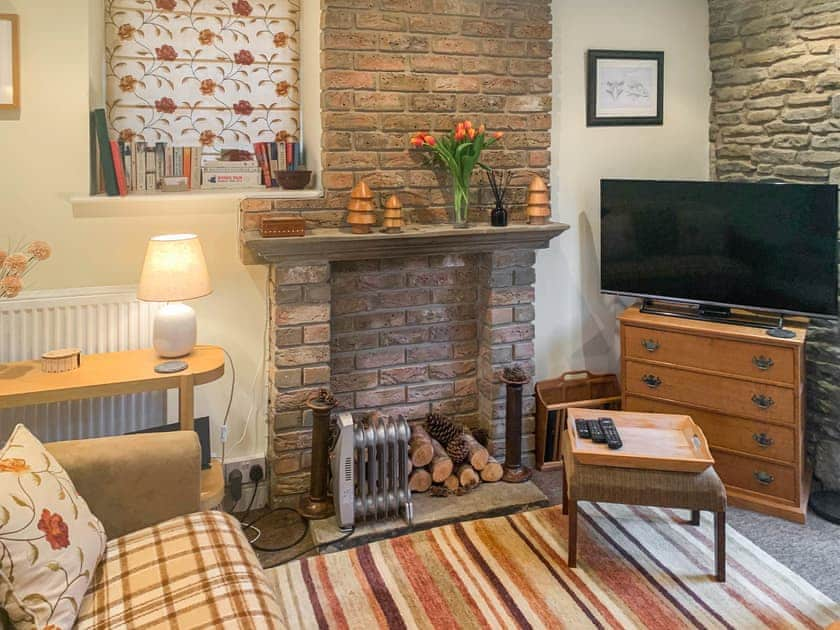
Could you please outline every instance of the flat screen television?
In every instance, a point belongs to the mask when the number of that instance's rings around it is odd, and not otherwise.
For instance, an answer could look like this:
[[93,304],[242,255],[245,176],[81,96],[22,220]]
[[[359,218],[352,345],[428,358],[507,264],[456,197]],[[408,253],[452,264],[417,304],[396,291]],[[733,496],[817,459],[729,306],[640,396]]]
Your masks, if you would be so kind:
[[838,315],[838,188],[833,185],[627,180],[606,179],[601,181],[601,292],[706,305],[743,308],[752,310],[834,317]]

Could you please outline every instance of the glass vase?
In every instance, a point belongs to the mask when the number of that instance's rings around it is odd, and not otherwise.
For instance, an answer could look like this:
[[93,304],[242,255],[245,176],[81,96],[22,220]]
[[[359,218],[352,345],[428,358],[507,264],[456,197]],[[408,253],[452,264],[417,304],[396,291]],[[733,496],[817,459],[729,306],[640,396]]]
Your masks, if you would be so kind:
[[456,177],[453,180],[454,208],[453,215],[453,225],[457,228],[464,228],[468,227],[469,202],[469,183],[460,182]]

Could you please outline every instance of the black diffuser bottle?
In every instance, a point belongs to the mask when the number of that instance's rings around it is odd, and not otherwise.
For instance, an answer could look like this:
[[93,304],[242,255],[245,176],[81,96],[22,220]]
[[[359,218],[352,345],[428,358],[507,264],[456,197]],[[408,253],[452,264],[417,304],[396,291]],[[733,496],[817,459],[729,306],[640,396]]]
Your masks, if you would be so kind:
[[495,199],[495,206],[491,213],[491,225],[494,227],[506,227],[508,224],[508,213],[504,204],[504,200],[511,177],[511,173],[509,171],[503,174],[499,174],[493,170],[488,170],[487,173],[488,180]]
[[494,208],[491,213],[491,225],[494,227],[506,227],[508,224],[508,213],[503,204],[503,203],[497,200]]

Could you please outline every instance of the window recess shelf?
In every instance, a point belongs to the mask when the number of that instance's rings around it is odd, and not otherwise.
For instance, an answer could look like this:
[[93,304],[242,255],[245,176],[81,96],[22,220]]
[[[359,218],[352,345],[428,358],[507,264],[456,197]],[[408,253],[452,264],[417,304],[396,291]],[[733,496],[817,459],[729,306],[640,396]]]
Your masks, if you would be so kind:
[[221,214],[238,211],[238,201],[245,199],[315,199],[323,197],[323,191],[319,189],[303,190],[257,189],[229,190],[198,190],[170,193],[133,193],[123,197],[102,195],[70,197],[69,201],[75,217],[109,217],[154,216],[180,214]]

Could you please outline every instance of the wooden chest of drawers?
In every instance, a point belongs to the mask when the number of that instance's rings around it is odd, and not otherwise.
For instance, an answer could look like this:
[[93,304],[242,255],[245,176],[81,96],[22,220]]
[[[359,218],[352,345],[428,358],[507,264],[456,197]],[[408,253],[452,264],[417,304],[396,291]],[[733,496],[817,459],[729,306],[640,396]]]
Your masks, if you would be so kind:
[[619,317],[621,327],[623,406],[624,410],[688,414],[703,428],[716,461],[715,467],[725,484],[731,504],[801,522],[805,521],[811,474],[806,467],[804,452],[804,355],[807,321],[787,322],[786,327],[797,333],[793,339],[777,339],[766,335],[764,329],[641,313],[634,305]]

